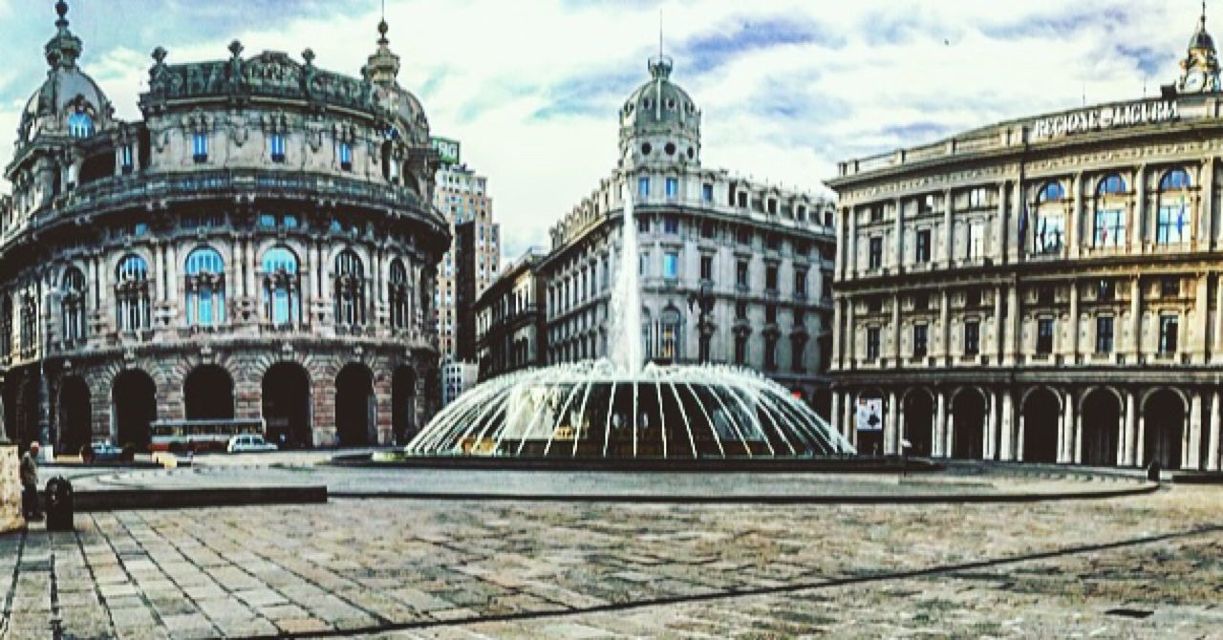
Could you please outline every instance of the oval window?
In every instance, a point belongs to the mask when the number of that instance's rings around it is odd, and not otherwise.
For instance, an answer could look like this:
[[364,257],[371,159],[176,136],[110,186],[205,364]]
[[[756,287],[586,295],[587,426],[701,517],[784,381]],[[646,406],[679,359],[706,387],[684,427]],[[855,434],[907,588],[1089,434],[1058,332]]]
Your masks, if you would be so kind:
[[652,150],[651,144],[647,142],[641,145],[641,151],[643,155],[649,155]]
[[676,151],[676,147],[673,143],[669,142],[665,145],[664,149],[667,155],[674,155]]
[[687,155],[689,159],[693,159],[694,157],[694,151],[693,147],[689,147],[687,150]]

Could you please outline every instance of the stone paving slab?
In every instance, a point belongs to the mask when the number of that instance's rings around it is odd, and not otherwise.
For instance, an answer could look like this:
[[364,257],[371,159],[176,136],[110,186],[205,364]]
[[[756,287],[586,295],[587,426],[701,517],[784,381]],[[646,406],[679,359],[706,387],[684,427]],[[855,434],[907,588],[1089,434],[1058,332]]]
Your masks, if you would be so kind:
[[1179,487],[1149,495],[1110,500],[970,505],[661,505],[340,499],[327,504],[77,514],[75,533],[50,533],[40,528],[0,537],[0,638],[53,637],[53,621],[67,637],[128,638],[290,636],[329,631],[391,637],[636,637],[949,636],[1218,637],[1223,626],[1223,490],[1217,487]]

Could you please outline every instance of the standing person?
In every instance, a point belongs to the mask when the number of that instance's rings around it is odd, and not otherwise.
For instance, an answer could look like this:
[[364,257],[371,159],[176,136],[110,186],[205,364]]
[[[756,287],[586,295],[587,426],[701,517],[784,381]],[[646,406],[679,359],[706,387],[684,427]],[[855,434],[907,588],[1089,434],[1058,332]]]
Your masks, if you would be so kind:
[[22,457],[20,463],[20,478],[23,488],[23,515],[27,521],[37,521],[42,519],[41,511],[39,506],[37,458],[40,448],[40,444],[36,441],[31,443],[27,451]]

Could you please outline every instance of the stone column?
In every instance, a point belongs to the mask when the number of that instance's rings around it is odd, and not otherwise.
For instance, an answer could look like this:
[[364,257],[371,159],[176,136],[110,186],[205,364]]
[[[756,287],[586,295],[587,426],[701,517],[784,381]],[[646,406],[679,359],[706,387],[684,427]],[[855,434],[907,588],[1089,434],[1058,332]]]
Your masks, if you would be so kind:
[[1074,433],[1073,448],[1071,460],[1074,464],[1082,464],[1082,425],[1083,417],[1082,412],[1076,409],[1075,416]]
[[1065,364],[1072,366],[1078,364],[1080,330],[1079,307],[1079,290],[1077,281],[1071,278],[1070,285],[1070,300],[1069,315],[1070,333],[1068,343],[1068,357]]
[[894,367],[902,367],[902,330],[900,310],[901,299],[899,294],[893,294],[892,299],[892,307],[891,320],[893,332],[893,345],[892,354]]
[[943,262],[946,268],[950,268],[952,263],[953,247],[953,238],[952,193],[950,189],[944,190],[944,227]]
[[841,435],[851,442],[853,441],[852,434],[853,426],[852,422],[854,414],[853,413],[854,409],[853,394],[849,392],[843,394],[843,401],[841,427]]
[[1004,366],[1014,366],[1020,349],[1020,319],[1021,315],[1019,305],[1018,288],[1017,284],[1013,283],[1008,288],[1007,320],[1006,324],[1007,328],[1006,335],[1002,337],[1005,341]]
[[1216,299],[1214,320],[1213,325],[1213,338],[1211,350],[1212,356],[1211,360],[1216,363],[1223,362],[1223,272],[1216,275],[1216,289],[1214,293]]
[[1145,251],[1144,244],[1146,233],[1146,164],[1139,166],[1136,176],[1136,208],[1134,212],[1134,219],[1131,228],[1133,232],[1131,236],[1131,253],[1141,253]]
[[846,256],[847,263],[843,272],[844,279],[851,279],[855,276],[857,269],[857,246],[858,242],[857,233],[857,213],[850,208],[847,213],[849,219],[848,226],[848,232],[846,240],[846,245],[848,249]]
[[831,395],[831,407],[829,421],[835,431],[841,432],[841,401],[842,393],[838,391],[833,391]]
[[1005,337],[1003,310],[1003,286],[996,286],[994,296],[994,317],[993,324],[994,328],[993,345],[993,355],[992,364],[999,364],[1003,362]]
[[1080,230],[1083,213],[1083,177],[1081,172],[1074,175],[1072,180],[1071,191],[1073,198],[1073,206],[1071,219],[1067,234],[1067,241],[1070,259],[1078,258],[1080,251]]
[[997,184],[998,194],[998,203],[996,212],[994,245],[992,254],[997,257],[999,264],[1008,264],[1007,243],[1006,192],[1007,182],[1002,181]]
[[892,259],[893,265],[897,274],[901,270],[904,260],[903,212],[903,201],[899,198],[894,198],[895,215],[893,235],[895,244]]
[[[847,227],[846,223],[847,219],[847,214],[845,209],[838,209],[836,213],[836,223],[835,227],[836,241],[836,246],[841,249],[835,253],[834,268],[834,280],[839,282],[843,277],[844,271],[844,265],[846,261],[846,251],[843,249],[848,246],[846,236]],[[614,273],[614,265],[609,268],[609,275]]]
[[3,429],[3,425],[0,425],[0,533],[15,530],[25,525],[21,510],[21,486],[19,482],[19,465],[18,446],[8,442]]
[[1214,390],[1211,395],[1211,402],[1209,428],[1208,450],[1206,464],[1206,471],[1218,471],[1220,467],[1220,393]]
[[943,447],[945,434],[947,430],[947,418],[946,395],[944,390],[937,391],[936,406],[936,419],[934,427],[934,436],[932,444],[932,457],[947,457]]
[[895,451],[902,454],[905,452],[905,446],[903,443],[906,438],[906,419],[904,407],[904,403],[903,398],[898,401],[897,410],[898,419],[895,440]]
[[999,408],[998,395],[996,391],[991,391],[989,395],[989,405],[988,424],[984,434],[983,451],[983,458],[989,460],[997,459],[997,441],[999,422]]
[[1131,318],[1131,341],[1129,348],[1131,359],[1128,364],[1135,365],[1140,363],[1141,344],[1142,340],[1141,329],[1142,323],[1141,314],[1142,310],[1141,297],[1141,276],[1135,276],[1132,287],[1130,308]]
[[1193,338],[1191,348],[1191,354],[1192,362],[1196,364],[1208,364],[1207,347],[1207,339],[1209,308],[1209,275],[1205,272],[1197,272],[1197,277],[1193,318]]
[[1014,417],[1012,393],[1008,388],[1002,392],[1002,400],[1001,433],[1000,437],[1001,443],[999,454],[999,459],[1005,461],[1013,460],[1015,455],[1014,448]]
[[888,403],[886,421],[884,426],[883,439],[883,451],[884,455],[893,455],[897,453],[895,444],[899,417],[897,408],[896,395],[895,391],[889,391],[886,399]]
[[939,322],[940,336],[939,362],[940,366],[947,366],[950,362],[951,358],[950,329],[949,304],[949,295],[946,289],[940,290],[940,318]]
[[1135,466],[1135,451],[1134,447],[1136,431],[1136,403],[1133,391],[1127,390],[1125,397],[1124,432],[1121,439],[1118,463],[1121,466]]
[[1197,470],[1201,468],[1201,462],[1202,402],[1201,391],[1194,390],[1191,395],[1189,423],[1189,428],[1183,437],[1182,456],[1182,468],[1188,470]]
[[830,368],[833,372],[841,369],[842,355],[841,349],[842,341],[842,333],[844,330],[842,326],[842,307],[845,301],[839,297],[834,299],[833,308],[834,314],[833,321],[832,354]]
[[1219,228],[1214,210],[1215,172],[1216,158],[1212,156],[1206,161],[1201,180],[1202,214],[1203,220],[1202,225],[1207,231],[1204,237],[1205,246],[1214,249],[1219,249]]
[[841,365],[843,370],[851,370],[856,366],[855,335],[854,302],[852,298],[845,298],[845,327],[842,338],[842,361]]
[[1065,434],[1059,434],[1059,439],[1062,443],[1063,448],[1059,450],[1058,459],[1058,463],[1070,463],[1073,459],[1073,453],[1075,438],[1076,413],[1075,398],[1073,392],[1068,390],[1064,395],[1064,400],[1062,428]]
[[1145,459],[1145,415],[1139,412],[1137,423],[1137,430],[1135,434],[1133,445],[1134,452],[1133,465],[1142,467]]

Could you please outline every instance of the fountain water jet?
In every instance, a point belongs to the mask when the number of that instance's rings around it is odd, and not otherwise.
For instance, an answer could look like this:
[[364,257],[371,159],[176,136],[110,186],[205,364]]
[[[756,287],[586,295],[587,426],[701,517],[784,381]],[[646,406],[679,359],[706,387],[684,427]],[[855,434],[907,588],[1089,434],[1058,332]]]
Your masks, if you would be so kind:
[[[620,252],[609,314],[608,358],[549,366],[506,374],[471,389],[437,414],[404,450],[412,456],[482,455],[519,457],[690,458],[839,456],[856,453],[852,446],[831,426],[779,384],[751,370],[718,365],[644,365],[642,334],[639,259],[631,174],[620,187],[623,200]],[[574,400],[582,398],[575,412]]]

